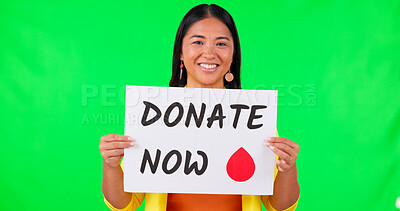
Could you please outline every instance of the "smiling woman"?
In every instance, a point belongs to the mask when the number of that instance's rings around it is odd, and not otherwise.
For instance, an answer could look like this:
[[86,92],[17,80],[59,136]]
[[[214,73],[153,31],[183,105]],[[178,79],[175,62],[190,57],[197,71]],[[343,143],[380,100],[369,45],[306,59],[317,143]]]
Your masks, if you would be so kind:
[[233,19],[229,13],[221,7],[213,5],[200,5],[193,8],[185,15],[178,29],[175,41],[173,57],[173,70],[170,82],[170,87],[182,87],[186,85],[187,87],[218,88],[228,88],[241,89],[240,77],[241,55],[238,33]]
[[207,18],[197,22],[191,26],[183,40],[182,47],[182,53],[180,54],[180,58],[187,70],[187,81],[188,87],[212,87],[223,88],[223,80],[221,80],[229,69],[232,62],[234,48],[231,34],[229,30],[223,22],[216,18]]
[[[146,199],[146,205],[145,210],[165,210],[169,211],[190,210],[261,211],[261,202],[269,211],[282,210],[292,211],[296,208],[299,195],[299,186],[297,180],[297,173],[296,162],[299,146],[294,142],[285,138],[271,137],[266,144],[279,158],[276,162],[274,190],[274,195],[269,196],[247,195],[199,194],[159,193],[124,193],[122,165],[120,167],[120,161],[123,156],[124,149],[136,145],[132,137],[111,134],[102,137],[100,143],[100,150],[103,157],[103,192],[106,203],[112,210],[134,210]],[[171,87],[211,88],[218,89],[226,88],[231,89],[241,89],[240,75],[241,53],[237,30],[232,17],[225,9],[213,4],[209,5],[203,4],[191,9],[185,16],[179,26],[174,45],[172,74],[170,82]],[[259,117],[254,112],[265,107],[256,107],[252,106],[248,124],[249,129],[260,127],[260,125],[253,125],[252,120]],[[206,126],[210,127],[215,120],[219,120],[221,129],[224,116],[215,116],[217,112],[213,112],[214,116],[208,117]],[[171,127],[181,120],[181,116],[173,121],[164,118],[166,125]],[[242,109],[251,109],[245,105],[236,105],[230,108],[238,110],[236,118]],[[183,106],[174,104],[169,107],[170,111],[176,107],[183,113]],[[146,120],[147,113],[142,120],[142,125],[149,124],[152,120]],[[156,119],[161,117],[161,110],[156,112]],[[218,111],[218,105],[216,105],[213,111]],[[153,105],[152,110],[158,110]]]

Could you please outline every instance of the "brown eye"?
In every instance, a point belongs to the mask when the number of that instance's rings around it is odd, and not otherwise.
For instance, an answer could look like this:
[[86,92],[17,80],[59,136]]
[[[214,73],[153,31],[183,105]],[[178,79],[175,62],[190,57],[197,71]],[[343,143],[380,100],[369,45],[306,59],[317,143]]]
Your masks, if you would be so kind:
[[201,45],[204,44],[200,41],[196,41],[194,42],[193,43],[193,44],[197,44]]
[[220,42],[221,43],[217,43],[217,46],[228,46],[224,43]]

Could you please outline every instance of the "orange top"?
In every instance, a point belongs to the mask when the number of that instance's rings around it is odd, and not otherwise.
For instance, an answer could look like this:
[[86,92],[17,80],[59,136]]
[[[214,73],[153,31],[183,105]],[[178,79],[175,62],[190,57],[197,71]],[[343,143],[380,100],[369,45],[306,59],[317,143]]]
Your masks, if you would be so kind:
[[229,195],[217,194],[219,195],[213,194],[187,194],[169,193],[167,200],[167,207],[166,211],[184,211],[188,210],[193,211],[205,211],[203,210],[212,211],[242,211],[242,195]]

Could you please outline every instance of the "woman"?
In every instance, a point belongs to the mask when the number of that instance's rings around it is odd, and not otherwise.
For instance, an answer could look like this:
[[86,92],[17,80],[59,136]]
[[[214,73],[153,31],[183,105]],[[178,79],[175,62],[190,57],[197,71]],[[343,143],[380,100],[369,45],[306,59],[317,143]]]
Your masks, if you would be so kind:
[[[233,195],[158,193],[128,193],[123,191],[123,172],[120,166],[120,162],[125,148],[134,146],[133,138],[121,135],[106,135],[101,138],[100,149],[103,159],[103,192],[106,203],[112,210],[134,210],[141,204],[146,196],[146,210],[165,210],[169,211],[180,210],[226,210],[232,211],[247,210],[261,210],[261,201],[268,210],[294,210],[299,196],[299,186],[297,180],[296,162],[298,151],[298,145],[292,141],[284,138],[270,137],[265,144],[280,158],[276,162],[278,168],[274,185],[274,195],[270,196]],[[169,86],[174,86],[198,88],[212,88],[221,89],[226,88],[241,89],[240,74],[241,57],[239,41],[236,27],[232,18],[226,10],[214,4],[209,5],[203,4],[192,8],[184,17],[178,29],[175,42],[173,58],[173,73]]]

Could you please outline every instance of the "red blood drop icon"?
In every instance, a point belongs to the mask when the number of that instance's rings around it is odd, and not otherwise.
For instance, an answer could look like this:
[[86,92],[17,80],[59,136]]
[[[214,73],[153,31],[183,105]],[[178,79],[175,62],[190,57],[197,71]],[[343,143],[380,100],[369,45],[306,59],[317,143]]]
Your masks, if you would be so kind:
[[227,166],[227,172],[230,178],[235,181],[239,182],[243,182],[251,178],[253,175],[255,171],[255,164],[253,159],[249,153],[242,147],[241,147],[232,155],[228,161]]

